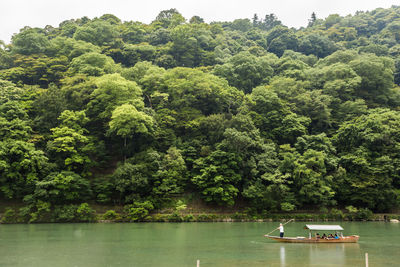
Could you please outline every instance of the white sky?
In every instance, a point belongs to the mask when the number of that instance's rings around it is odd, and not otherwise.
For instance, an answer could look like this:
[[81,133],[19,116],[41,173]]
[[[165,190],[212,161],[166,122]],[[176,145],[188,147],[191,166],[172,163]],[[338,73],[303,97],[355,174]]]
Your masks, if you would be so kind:
[[79,18],[85,16],[92,18],[108,13],[115,15],[124,21],[134,20],[149,23],[154,19],[161,10],[176,8],[186,19],[190,19],[194,14],[204,18],[206,22],[217,21],[231,21],[238,18],[252,18],[255,12],[261,18],[267,14],[274,13],[285,25],[298,28],[306,25],[312,12],[316,13],[318,18],[324,18],[331,14],[338,14],[343,15],[353,14],[358,10],[366,11],[381,7],[387,8],[393,5],[400,5],[400,0],[229,0],[103,0],[0,0],[0,39],[9,44],[11,36],[25,26],[38,27],[43,27],[47,25],[58,27],[59,23],[65,20]]

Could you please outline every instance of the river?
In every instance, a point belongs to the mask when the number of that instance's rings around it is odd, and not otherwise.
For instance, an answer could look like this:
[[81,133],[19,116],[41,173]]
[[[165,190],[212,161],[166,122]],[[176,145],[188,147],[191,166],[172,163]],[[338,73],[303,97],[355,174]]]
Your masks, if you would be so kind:
[[[200,266],[243,266],[247,267],[260,266],[365,266],[364,254],[368,252],[370,266],[400,266],[400,224],[377,222],[341,222],[324,224],[339,224],[343,226],[346,234],[359,234],[360,239],[358,244],[282,244],[266,239],[262,236],[276,227],[278,223],[267,223],[130,223],[108,224],[42,224],[0,225],[0,266],[55,266],[59,267],[68,266],[80,267],[93,266],[196,266],[196,260],[200,259]],[[285,226],[285,236],[307,236],[306,231],[302,229],[305,223],[301,222],[293,222]]]

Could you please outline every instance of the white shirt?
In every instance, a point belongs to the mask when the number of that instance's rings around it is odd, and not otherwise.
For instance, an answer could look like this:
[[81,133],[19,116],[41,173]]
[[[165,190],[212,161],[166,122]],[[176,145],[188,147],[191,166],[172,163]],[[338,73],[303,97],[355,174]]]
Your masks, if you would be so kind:
[[281,230],[279,231],[283,233],[284,232],[284,228],[282,224],[279,228]]

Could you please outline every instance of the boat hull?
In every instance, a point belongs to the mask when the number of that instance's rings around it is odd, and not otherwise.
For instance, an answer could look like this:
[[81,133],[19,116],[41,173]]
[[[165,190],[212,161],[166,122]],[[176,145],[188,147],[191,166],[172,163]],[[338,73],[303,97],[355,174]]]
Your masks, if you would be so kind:
[[276,236],[272,236],[266,235],[264,236],[268,238],[279,242],[290,243],[357,243],[359,238],[357,235],[345,236],[338,239],[326,239],[318,238],[320,239],[314,238],[294,237],[283,237],[283,238]]

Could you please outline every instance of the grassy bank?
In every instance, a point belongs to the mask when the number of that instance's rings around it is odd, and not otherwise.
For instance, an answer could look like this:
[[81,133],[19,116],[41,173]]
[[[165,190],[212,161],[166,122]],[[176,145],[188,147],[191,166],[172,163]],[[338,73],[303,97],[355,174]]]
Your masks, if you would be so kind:
[[400,214],[389,213],[387,214],[375,214],[367,209],[357,209],[351,206],[344,210],[334,208],[330,209],[323,209],[318,211],[296,212],[277,213],[271,212],[256,213],[250,209],[242,209],[237,211],[220,209],[207,209],[203,208],[199,209],[187,208],[184,204],[173,208],[161,210],[154,210],[151,202],[144,202],[121,206],[107,206],[91,205],[84,203],[77,205],[69,205],[51,206],[49,203],[39,203],[34,206],[24,206],[17,204],[6,206],[2,205],[1,209],[0,220],[1,223],[65,223],[88,222],[252,222],[275,221],[283,221],[291,219],[299,221],[383,221],[393,219],[400,219]]

